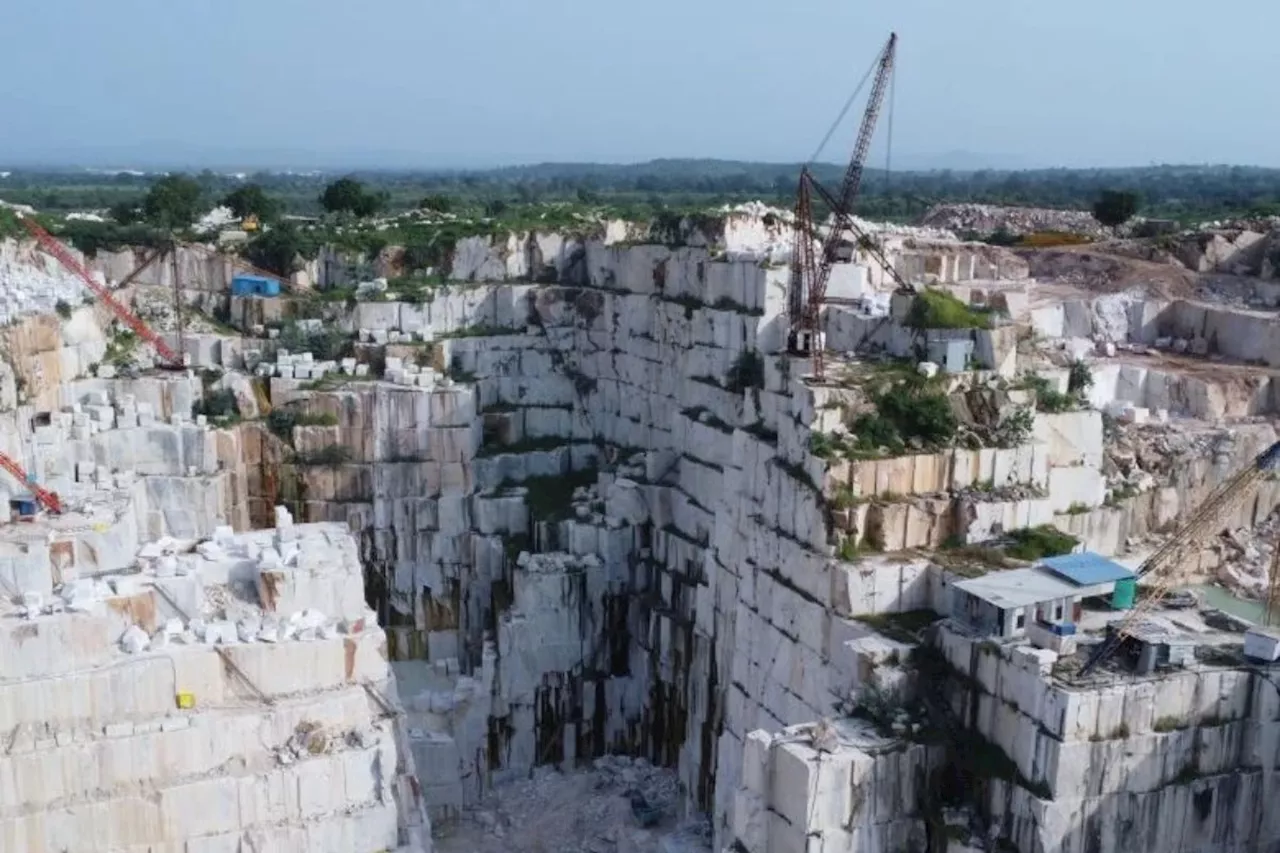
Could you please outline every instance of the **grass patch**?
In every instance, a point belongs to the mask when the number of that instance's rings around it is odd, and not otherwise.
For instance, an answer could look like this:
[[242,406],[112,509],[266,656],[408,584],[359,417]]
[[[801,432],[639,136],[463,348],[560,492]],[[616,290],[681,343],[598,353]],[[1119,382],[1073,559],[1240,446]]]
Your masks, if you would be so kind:
[[933,556],[934,562],[957,576],[968,578],[979,577],[990,571],[1015,567],[1017,564],[1006,555],[1001,549],[985,545],[965,544],[954,537],[946,542]]
[[1071,553],[1079,542],[1076,538],[1057,529],[1050,525],[1042,525],[1032,528],[1027,528],[1010,532],[1009,539],[1013,541],[1004,549],[1008,555],[1021,560],[1032,562],[1048,557],[1057,556]]
[[546,436],[542,437],[530,437],[509,445],[487,444],[480,448],[477,457],[489,457],[504,454],[517,454],[553,450],[568,446],[572,443],[563,437],[553,436]]
[[434,336],[437,340],[444,339],[450,339],[503,336],[522,334],[526,331],[522,328],[479,325],[472,325]]
[[531,522],[564,520],[572,516],[572,499],[574,491],[580,487],[592,485],[596,480],[597,472],[594,468],[562,475],[552,475],[532,477],[521,482],[509,481],[503,484],[503,488],[523,487],[527,490],[526,500]]
[[1074,410],[1079,404],[1079,398],[1072,394],[1060,392],[1053,388],[1049,380],[1033,373],[1024,376],[1023,381],[1020,387],[1033,391],[1036,399],[1036,409],[1041,412],[1050,413],[1059,413]]
[[915,298],[905,320],[907,326],[918,329],[991,329],[991,311],[969,306],[953,295],[941,290],[927,289]]
[[1177,717],[1171,716],[1162,716],[1153,723],[1153,731],[1159,733],[1167,733],[1179,730],[1186,727],[1185,723]]
[[266,416],[266,427],[281,440],[292,443],[294,426],[338,426],[338,419],[334,415],[326,413],[312,414],[302,412],[289,408],[284,407],[274,409]]
[[317,451],[309,453],[298,452],[295,457],[295,463],[304,466],[336,466],[350,462],[354,459],[354,451],[348,446],[337,444],[330,444]]
[[942,617],[930,609],[918,609],[897,613],[883,613],[854,616],[853,619],[867,625],[877,632],[891,639],[904,643],[917,644],[922,641],[924,630]]

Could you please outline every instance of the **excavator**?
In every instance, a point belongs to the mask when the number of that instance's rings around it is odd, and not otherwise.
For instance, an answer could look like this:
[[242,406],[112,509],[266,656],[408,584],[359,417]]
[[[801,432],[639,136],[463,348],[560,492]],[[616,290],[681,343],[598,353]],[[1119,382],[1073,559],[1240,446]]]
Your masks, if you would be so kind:
[[[1146,588],[1146,593],[1120,624],[1110,630],[1107,639],[1097,646],[1080,671],[1081,676],[1087,675],[1112,655],[1135,631],[1145,616],[1163,600],[1173,584],[1175,570],[1191,552],[1201,547],[1206,540],[1221,528],[1261,481],[1273,475],[1280,467],[1280,442],[1276,442],[1256,457],[1251,464],[1219,486],[1164,544],[1143,562],[1137,571],[1138,578],[1150,575],[1154,582]],[[1272,593],[1268,602],[1268,615],[1276,589],[1276,566],[1272,565]],[[1275,551],[1280,554],[1280,544]]]

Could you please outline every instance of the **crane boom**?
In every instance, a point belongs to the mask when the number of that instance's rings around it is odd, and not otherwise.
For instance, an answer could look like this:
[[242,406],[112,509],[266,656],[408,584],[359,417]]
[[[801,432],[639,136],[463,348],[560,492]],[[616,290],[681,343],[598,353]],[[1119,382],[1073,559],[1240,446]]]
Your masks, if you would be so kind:
[[795,253],[792,260],[790,304],[792,349],[802,350],[801,341],[806,342],[813,359],[814,375],[820,380],[823,376],[822,346],[818,334],[821,311],[839,245],[846,231],[854,230],[851,214],[853,204],[860,189],[866,159],[894,65],[897,37],[895,33],[890,35],[877,60],[875,77],[850,160],[832,208],[833,224],[823,241],[821,259],[813,259],[812,243],[817,233],[810,210],[810,190],[816,188],[830,201],[833,197],[822,189],[806,166],[800,173],[795,222]]
[[1187,551],[1198,547],[1216,528],[1220,528],[1259,482],[1280,468],[1280,442],[1276,442],[1257,457],[1252,463],[1216,489],[1211,494],[1169,540],[1144,561],[1137,571],[1139,578],[1150,574],[1155,580],[1148,593],[1129,613],[1119,626],[1097,649],[1082,668],[1079,674],[1086,675],[1113,652],[1150,610],[1160,602],[1173,583],[1172,570],[1181,562]]
[[96,281],[88,271],[67,249],[32,218],[23,216],[22,221],[32,235],[45,250],[56,258],[67,269],[78,276],[87,287],[111,309],[119,319],[131,328],[141,339],[155,347],[162,359],[172,365],[182,365],[182,360],[155,332],[111,294],[107,288]]
[[60,515],[63,507],[57,494],[41,487],[34,482],[17,462],[5,454],[0,453],[0,466],[26,487],[30,489],[38,501],[50,511]]
[[[844,176],[839,197],[841,204],[835,212],[837,217],[847,217],[860,188],[867,155],[887,89],[888,80],[892,74],[896,51],[897,34],[892,32],[879,58],[875,79],[862,120],[852,156]],[[827,240],[832,244],[840,238],[834,230]]]

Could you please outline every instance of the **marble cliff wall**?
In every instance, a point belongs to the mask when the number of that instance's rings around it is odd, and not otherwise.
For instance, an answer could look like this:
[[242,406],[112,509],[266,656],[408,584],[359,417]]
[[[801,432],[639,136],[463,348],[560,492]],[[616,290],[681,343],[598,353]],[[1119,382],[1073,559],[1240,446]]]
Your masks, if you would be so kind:
[[[246,479],[250,504],[286,503],[307,520],[342,520],[360,533],[370,599],[384,620],[404,699],[417,720],[419,764],[442,769],[422,779],[436,816],[448,816],[494,781],[541,764],[623,748],[679,767],[693,803],[722,815],[728,809],[746,731],[815,718],[829,710],[827,533],[818,497],[823,464],[807,454],[813,399],[779,355],[786,269],[712,260],[705,249],[589,246],[590,283],[579,287],[507,284],[453,289],[424,305],[361,303],[350,321],[352,330],[428,330],[436,341],[400,346],[384,382],[349,381],[331,390],[309,390],[295,379],[270,379],[274,405],[293,400],[304,421],[334,424],[294,427],[287,446],[261,431]],[[448,375],[423,386],[405,364]],[[317,463],[333,445],[350,453]]]

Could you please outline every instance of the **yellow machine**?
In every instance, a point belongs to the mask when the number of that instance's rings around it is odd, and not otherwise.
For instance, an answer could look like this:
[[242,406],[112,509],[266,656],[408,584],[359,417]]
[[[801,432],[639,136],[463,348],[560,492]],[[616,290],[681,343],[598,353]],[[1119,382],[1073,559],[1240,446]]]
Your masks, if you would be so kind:
[[253,232],[259,229],[259,221],[256,214],[250,214],[243,219],[241,223],[241,229],[246,232]]

